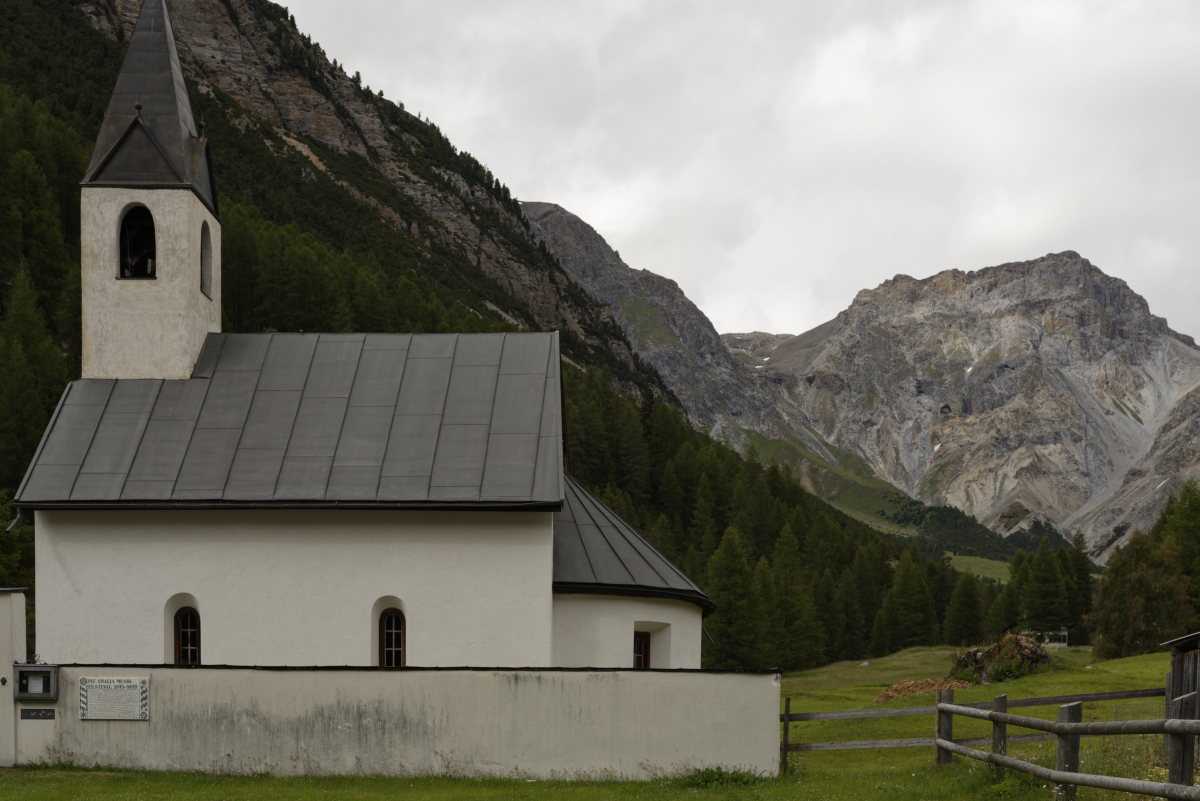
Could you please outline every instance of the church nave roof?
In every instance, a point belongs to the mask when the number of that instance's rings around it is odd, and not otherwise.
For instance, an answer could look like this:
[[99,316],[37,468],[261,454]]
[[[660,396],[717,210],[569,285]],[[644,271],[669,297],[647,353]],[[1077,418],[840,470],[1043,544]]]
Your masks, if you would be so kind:
[[68,386],[15,499],[19,506],[31,508],[219,506],[438,508],[559,508],[564,497],[558,333],[456,334],[276,334],[209,334],[188,381],[79,379]]

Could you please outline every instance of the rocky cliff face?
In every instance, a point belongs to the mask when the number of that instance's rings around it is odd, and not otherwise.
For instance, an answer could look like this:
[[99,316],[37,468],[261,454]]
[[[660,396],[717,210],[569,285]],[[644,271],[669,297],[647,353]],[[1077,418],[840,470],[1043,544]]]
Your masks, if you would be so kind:
[[746,428],[776,439],[785,435],[776,398],[752,381],[753,366],[741,363],[727,351],[709,319],[688,299],[674,281],[650,272],[630,268],[589,224],[554,203],[525,202],[521,204],[536,237],[542,239],[588,294],[609,306],[615,319],[640,357],[654,366],[678,398],[693,424],[708,429],[715,436],[738,441]]
[[921,281],[901,275],[859,295],[843,314],[812,331],[773,345],[768,369],[790,373],[804,383],[793,399],[809,423],[829,442],[860,455],[877,475],[925,501],[950,503],[1004,534],[1025,527],[1040,516],[1065,531],[1079,526],[1102,559],[1116,542],[1112,530],[1121,523],[1146,528],[1184,476],[1200,472],[1200,354],[1192,338],[1173,332],[1123,281],[1107,276],[1076,253],[1064,252],[1028,262],[1007,264],[971,272],[947,271]]
[[[292,148],[305,156],[314,168],[334,177],[354,200],[373,206],[385,220],[408,233],[424,247],[464,255],[519,303],[503,309],[484,299],[459,298],[486,315],[489,308],[517,324],[570,331],[594,348],[608,349],[631,364],[629,352],[602,305],[564,291],[570,282],[562,271],[530,264],[534,243],[520,215],[490,192],[450,170],[428,167],[430,159],[414,159],[422,144],[388,123],[358,81],[329,59],[320,46],[301,33],[283,7],[263,0],[189,0],[168,5],[185,76],[195,81],[201,93],[212,95],[216,89],[236,102],[245,113],[233,123],[243,130],[264,121]],[[369,196],[351,181],[338,178],[305,143],[306,137],[339,153],[358,153],[432,219],[419,224]],[[142,0],[83,0],[78,6],[95,27],[115,39],[128,38],[140,10]]]

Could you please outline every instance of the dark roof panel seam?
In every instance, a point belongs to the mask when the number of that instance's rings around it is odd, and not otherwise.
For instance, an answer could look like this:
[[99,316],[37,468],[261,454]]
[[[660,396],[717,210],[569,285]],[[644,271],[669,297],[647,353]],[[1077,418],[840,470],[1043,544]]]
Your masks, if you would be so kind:
[[[612,510],[605,505],[588,490],[580,484],[580,488],[592,498],[597,504],[601,514],[608,516],[621,525],[612,525],[612,521],[608,521],[609,527],[613,528],[638,556],[666,586],[670,586],[670,581],[641,554],[641,549],[624,532],[623,528],[636,531],[631,525],[622,519]],[[634,572],[622,557],[618,550],[609,543],[609,546],[618,560],[630,575],[635,576]],[[643,539],[642,542],[648,547],[653,549],[649,542]]]
[[[581,549],[583,552],[588,563],[588,567],[594,581],[599,581],[599,577],[587,546],[582,534],[582,530],[580,525],[581,521],[575,518],[575,535],[579,540]],[[581,505],[582,511],[586,513],[590,522],[594,524],[595,522],[588,510]],[[569,504],[569,500],[563,505],[565,506]]]
[[[279,490],[279,481],[283,474],[283,465],[287,460],[287,453],[295,433],[295,428],[300,416],[300,410],[304,402],[304,394],[307,389],[308,380],[312,373],[312,364],[315,359],[316,351],[320,343],[320,335],[318,335],[309,358],[308,366],[305,372],[305,379],[299,391],[299,399],[297,403],[296,413],[293,418],[287,441],[284,447],[279,470],[275,478],[275,482],[272,488],[271,496],[272,501]],[[326,492],[328,488],[328,475],[327,473],[325,488]],[[332,457],[330,463],[330,474],[332,471]],[[336,456],[336,444],[333,452]],[[322,492],[322,499],[324,498],[325,492]],[[264,356],[264,366],[266,361],[266,356]]]
[[[480,497],[482,497],[482,490],[487,471],[487,459],[490,447],[496,409],[496,399],[498,394],[499,374],[499,362],[497,368],[496,386],[493,387],[493,398],[488,419],[488,433],[484,441],[484,450],[482,460],[482,468],[480,474]],[[503,349],[506,342],[507,332],[503,332],[501,336],[500,358],[502,362]],[[532,496],[532,485],[530,493]]]
[[592,507],[593,503],[600,506],[601,510],[605,508],[602,502],[597,499],[581,484],[577,482],[577,490],[583,490],[580,496],[581,506],[587,514],[590,522],[600,533],[605,546],[611,551],[614,557],[624,570],[633,578],[634,574],[625,563],[620,554],[604,534],[604,528],[614,528],[613,522],[603,518],[603,512],[601,511],[601,517],[597,517],[596,511]]
[[20,498],[35,467],[38,463],[47,441],[56,424],[62,408],[65,404],[67,398],[73,387],[75,382],[70,382],[63,393],[51,417],[30,463],[14,496],[16,500]]
[[[649,567],[651,571],[657,575],[661,581],[669,586],[670,582],[643,554],[637,543],[632,541],[625,531],[633,528],[610,508],[602,504],[599,507],[601,513],[609,518],[609,524],[631,548],[638,558]],[[642,538],[638,538],[648,547],[653,549],[652,545]],[[628,570],[629,566],[621,559],[623,565]],[[615,547],[613,552],[618,552]]]
[[[133,450],[133,454],[125,471],[120,494],[123,494],[123,489],[141,446],[153,415],[153,411],[161,394],[165,380],[158,378],[158,385],[154,401],[150,406],[146,416],[146,420],[138,439],[137,445]],[[99,423],[96,430],[99,431]],[[172,486],[172,493],[175,487]],[[113,392],[115,394],[115,385]],[[103,415],[100,420],[103,421]]]
[[67,492],[67,498],[69,499],[73,493],[75,484],[77,483],[83,464],[87,463],[87,458],[94,443],[96,435],[107,411],[112,398],[115,393],[116,381],[114,381],[105,400],[103,408],[89,439],[88,446],[84,453],[71,485]]
[[[450,393],[449,388],[450,377],[452,374],[454,357],[457,352],[458,343],[460,338],[460,334],[455,334],[454,349],[451,354],[450,373],[447,378],[446,388],[443,397],[443,405],[439,414],[437,434],[434,439],[433,454],[429,469],[430,471],[427,484],[427,496],[432,487],[432,474],[437,462],[438,448],[441,442],[441,435],[444,425],[446,410]],[[394,426],[395,414],[392,421]]]
[[[174,485],[177,481],[183,465],[186,461],[187,456],[194,438],[201,411],[204,403],[207,397],[207,393],[212,383],[212,378],[195,380],[205,380],[204,393],[197,408],[196,419],[192,421],[192,427],[187,444],[184,448],[183,452],[183,456],[179,461],[174,477],[172,479],[172,496],[174,491]],[[153,421],[153,408],[150,415]]]
[[[229,489],[229,481],[232,474],[232,467],[237,457],[237,453],[239,449],[247,427],[246,424],[249,416],[249,412],[253,405],[254,396],[258,391],[258,387],[261,382],[262,372],[262,368],[265,364],[267,355],[269,355],[271,343],[273,342],[274,333],[266,335],[268,339],[264,352],[263,360],[257,371],[255,385],[250,395],[251,401],[241,425],[237,444],[234,446],[232,455],[230,459],[229,468],[226,472],[226,477],[221,490],[222,498]],[[279,473],[275,476],[276,485],[278,481]],[[218,365],[214,367],[214,374]],[[204,411],[202,408],[200,417]],[[274,493],[274,488],[272,492],[272,498]]]
[[[337,454],[345,429],[345,422],[349,415],[350,399],[353,394],[353,390],[362,361],[362,355],[364,351],[365,339],[364,335],[359,348],[354,373],[351,377],[345,406],[342,415],[342,420],[339,430],[337,442],[334,447],[334,452],[330,462],[330,471],[326,478],[326,495],[328,492],[328,488],[336,462]],[[370,498],[377,498],[379,485],[382,472],[382,459],[381,457],[379,474],[376,475],[374,490]],[[389,425],[389,437],[391,428],[394,423],[395,415],[393,411]],[[315,358],[316,348],[314,348],[314,360]],[[320,338],[318,338],[318,348],[320,343]]]
[[[559,405],[563,405],[563,396],[561,390],[561,363],[559,362],[559,369],[555,370],[556,359],[560,358],[558,352],[558,332],[556,331],[552,334],[548,357],[546,382],[543,391],[543,401],[542,408],[545,409],[545,394],[551,391],[552,386],[551,382],[558,378],[559,399]],[[562,456],[563,436],[561,429],[562,422],[560,417],[560,429],[558,439],[558,446],[557,463],[560,468],[555,471],[559,483],[557,495],[560,499],[564,497],[563,479],[562,474],[564,469]],[[542,429],[541,420],[539,422],[539,448]]]

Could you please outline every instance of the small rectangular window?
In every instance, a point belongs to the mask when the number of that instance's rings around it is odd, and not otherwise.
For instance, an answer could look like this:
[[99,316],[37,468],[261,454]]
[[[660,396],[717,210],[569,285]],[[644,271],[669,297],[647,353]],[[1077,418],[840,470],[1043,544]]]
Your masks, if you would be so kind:
[[634,632],[634,656],[633,667],[636,669],[646,669],[650,667],[650,632]]

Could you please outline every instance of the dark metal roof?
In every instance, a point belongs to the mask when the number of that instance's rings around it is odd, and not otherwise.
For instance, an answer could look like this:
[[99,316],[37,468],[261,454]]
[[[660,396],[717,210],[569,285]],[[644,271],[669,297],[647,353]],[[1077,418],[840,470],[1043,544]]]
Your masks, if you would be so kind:
[[179,61],[167,7],[164,0],[144,0],[83,183],[87,185],[141,188],[191,188],[216,215],[216,193],[206,139],[198,135]]
[[698,587],[601,501],[568,473],[564,473],[565,499],[562,509],[554,514],[553,587],[555,592],[647,596],[672,598],[700,605],[708,614],[716,607]]
[[558,333],[460,334],[209,334],[188,381],[79,379],[68,386],[15,499],[24,508],[246,507],[469,508],[559,508],[564,497]]

